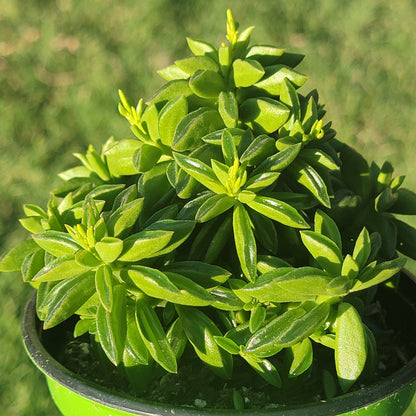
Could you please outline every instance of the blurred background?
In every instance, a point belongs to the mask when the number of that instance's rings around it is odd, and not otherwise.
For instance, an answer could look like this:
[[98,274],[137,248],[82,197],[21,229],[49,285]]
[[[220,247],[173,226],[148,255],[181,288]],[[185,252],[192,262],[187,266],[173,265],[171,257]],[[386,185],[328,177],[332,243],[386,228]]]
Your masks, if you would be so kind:
[[[326,121],[332,120],[339,138],[358,148],[369,158],[381,164],[386,158],[394,164],[397,175],[406,174],[406,186],[416,190],[416,137],[412,126],[416,121],[416,32],[414,28],[416,5],[415,0],[350,0],[346,2],[332,0],[227,0],[124,0],[117,2],[98,0],[0,0],[0,255],[26,235],[18,223],[23,203],[45,204],[52,185],[60,183],[56,175],[76,163],[72,153],[85,151],[90,142],[100,149],[102,143],[111,136],[120,139],[130,137],[129,127],[117,110],[119,87],[135,102],[140,98],[148,99],[164,81],[154,72],[176,60],[189,56],[185,36],[202,39],[218,45],[225,40],[226,9],[231,8],[242,29],[255,24],[251,43],[267,43],[307,55],[298,69],[309,76],[306,88],[317,88],[327,111]],[[22,284],[19,275],[1,274],[0,279],[0,408],[2,414],[10,416],[55,416],[60,415],[49,398],[44,380],[25,356],[20,338],[20,321],[24,305],[32,290]],[[416,415],[416,405],[407,414]]]

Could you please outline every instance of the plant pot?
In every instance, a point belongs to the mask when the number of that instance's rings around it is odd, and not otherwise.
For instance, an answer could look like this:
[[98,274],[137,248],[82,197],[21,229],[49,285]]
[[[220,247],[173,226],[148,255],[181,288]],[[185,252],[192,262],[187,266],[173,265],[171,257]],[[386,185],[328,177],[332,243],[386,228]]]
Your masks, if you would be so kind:
[[[24,344],[29,357],[46,377],[50,393],[57,406],[64,416],[78,416],[173,415],[177,416],[216,415],[242,415],[295,416],[370,415],[397,416],[402,415],[409,405],[416,391],[416,356],[399,370],[374,384],[328,401],[298,406],[283,406],[279,408],[256,410],[249,409],[245,411],[189,408],[185,407],[176,407],[142,400],[110,391],[96,384],[81,378],[66,368],[55,359],[47,340],[52,339],[51,345],[61,338],[59,332],[64,324],[44,332],[35,312],[36,294],[27,303],[22,324]],[[392,317],[392,322],[400,326],[415,342],[414,327],[416,320],[416,277],[406,272],[402,274],[397,290],[383,288],[380,296],[382,304],[388,307],[387,314]]]

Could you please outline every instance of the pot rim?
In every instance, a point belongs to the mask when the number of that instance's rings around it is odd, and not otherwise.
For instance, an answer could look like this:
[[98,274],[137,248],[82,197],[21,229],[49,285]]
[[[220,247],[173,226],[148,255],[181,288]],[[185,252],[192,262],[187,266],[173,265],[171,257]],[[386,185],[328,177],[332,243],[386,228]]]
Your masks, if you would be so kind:
[[[299,415],[299,409],[302,409],[302,416],[315,416],[318,409],[320,416],[328,416],[350,412],[372,404],[390,396],[398,392],[416,380],[416,356],[399,370],[375,383],[338,397],[324,401],[307,404],[290,406],[283,405],[277,408],[236,410],[230,409],[200,409],[183,407],[149,401],[144,399],[139,399],[113,391],[88,380],[82,378],[65,367],[50,354],[43,345],[40,338],[40,322],[36,314],[36,291],[28,302],[25,308],[22,323],[23,340],[26,351],[33,362],[43,374],[70,390],[88,399],[109,407],[134,414],[153,416],[167,414],[179,416],[187,416],[208,415],[213,416],[230,415],[289,416]],[[406,271],[406,275],[416,284],[416,277],[410,273]]]

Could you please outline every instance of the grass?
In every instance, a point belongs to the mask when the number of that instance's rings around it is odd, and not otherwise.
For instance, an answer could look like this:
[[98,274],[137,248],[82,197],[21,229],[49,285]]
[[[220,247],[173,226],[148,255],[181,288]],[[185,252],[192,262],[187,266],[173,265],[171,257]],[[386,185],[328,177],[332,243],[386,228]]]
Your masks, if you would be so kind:
[[[51,183],[59,183],[55,175],[75,163],[71,153],[84,151],[89,142],[98,146],[109,137],[124,138],[130,136],[128,127],[117,111],[117,89],[121,88],[128,96],[148,98],[162,82],[154,72],[187,54],[185,36],[205,39],[217,44],[224,39],[226,8],[230,8],[243,27],[256,25],[252,41],[275,44],[307,55],[300,69],[311,77],[306,86],[318,89],[340,139],[348,141],[380,164],[387,158],[395,165],[397,174],[407,174],[406,185],[416,190],[415,138],[412,126],[416,119],[415,53],[416,37],[414,30],[416,6],[412,0],[393,2],[385,0],[318,1],[212,0],[179,1],[171,0],[127,0],[121,3],[87,0],[0,0],[0,176],[0,254],[24,237],[17,220],[22,214],[22,203],[45,204]],[[2,354],[0,365],[0,410],[9,416],[59,415],[48,398],[44,382],[25,356],[20,339],[20,322],[23,305],[32,292],[20,282],[18,275],[1,275],[0,280],[0,350]],[[408,415],[416,414],[416,403]]]

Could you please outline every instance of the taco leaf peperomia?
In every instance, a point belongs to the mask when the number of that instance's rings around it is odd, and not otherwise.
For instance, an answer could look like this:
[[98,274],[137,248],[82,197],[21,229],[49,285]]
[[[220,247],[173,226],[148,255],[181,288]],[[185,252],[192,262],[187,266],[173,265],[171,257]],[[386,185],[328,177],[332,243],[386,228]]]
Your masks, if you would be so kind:
[[[62,173],[63,184],[53,191],[46,209],[28,204],[21,223],[32,235],[2,258],[0,271],[20,271],[27,282],[37,289],[37,313],[48,329],[75,315],[79,317],[74,336],[90,333],[112,363],[125,369],[159,367],[158,371],[142,371],[141,389],[154,377],[162,377],[165,372],[177,372],[185,355],[197,358],[222,378],[238,378],[236,360],[240,360],[275,388],[323,373],[322,391],[347,392],[365,372],[375,357],[375,339],[361,313],[377,285],[384,284],[403,268],[406,256],[416,256],[416,230],[394,214],[416,215],[416,194],[402,187],[404,176],[394,177],[391,164],[369,164],[361,154],[336,139],[316,91],[304,93],[307,77],[295,68],[303,57],[272,46],[250,45],[251,28],[240,33],[230,11],[227,15],[227,41],[218,48],[204,41],[187,38],[192,55],[158,72],[167,81],[148,102],[141,100],[134,107],[120,90],[119,112],[130,124],[133,137],[121,140],[109,139],[98,153],[91,145],[85,155],[76,154],[81,164]],[[333,363],[319,362],[320,350],[332,351]],[[328,387],[328,380],[338,379],[338,384]]]

